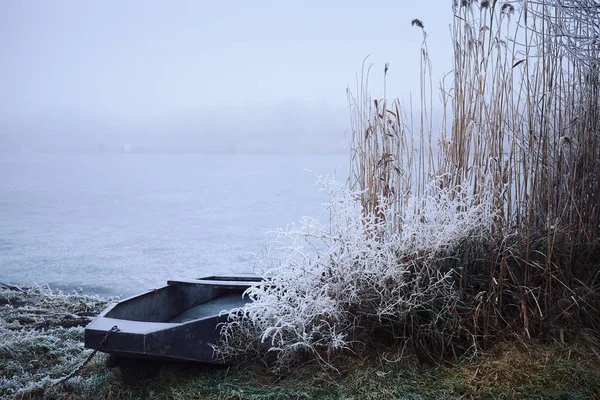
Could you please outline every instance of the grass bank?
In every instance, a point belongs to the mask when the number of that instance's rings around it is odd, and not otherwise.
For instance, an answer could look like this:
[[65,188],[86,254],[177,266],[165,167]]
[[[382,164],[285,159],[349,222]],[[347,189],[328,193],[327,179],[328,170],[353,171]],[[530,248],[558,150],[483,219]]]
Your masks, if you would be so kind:
[[0,398],[33,399],[86,399],[93,398],[116,399],[312,399],[445,399],[500,398],[588,399],[600,397],[600,357],[597,352],[598,348],[592,337],[585,334],[569,345],[552,342],[545,343],[538,341],[501,343],[482,356],[454,365],[422,364],[408,349],[393,345],[374,349],[368,357],[340,354],[330,361],[340,372],[335,373],[314,363],[301,365],[286,375],[273,375],[266,366],[251,361],[233,367],[217,368],[188,364],[153,363],[112,359],[99,353],[75,376],[63,383],[56,383],[84,362],[92,351],[83,349],[83,326],[107,304],[106,300],[79,294],[65,295],[42,288],[20,288],[0,284]]

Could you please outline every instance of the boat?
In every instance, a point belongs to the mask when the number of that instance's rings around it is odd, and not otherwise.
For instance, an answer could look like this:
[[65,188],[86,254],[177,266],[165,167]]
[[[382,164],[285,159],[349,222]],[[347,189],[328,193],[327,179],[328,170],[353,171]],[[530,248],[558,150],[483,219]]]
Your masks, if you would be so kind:
[[220,334],[219,324],[226,321],[231,309],[244,306],[250,300],[243,294],[246,289],[262,281],[261,277],[255,274],[244,273],[203,277],[198,279],[167,281],[167,285],[123,300],[108,307],[85,328],[84,347],[120,357],[158,359],[156,360],[189,361],[216,364],[225,364],[224,360],[215,358],[211,345],[218,342]]

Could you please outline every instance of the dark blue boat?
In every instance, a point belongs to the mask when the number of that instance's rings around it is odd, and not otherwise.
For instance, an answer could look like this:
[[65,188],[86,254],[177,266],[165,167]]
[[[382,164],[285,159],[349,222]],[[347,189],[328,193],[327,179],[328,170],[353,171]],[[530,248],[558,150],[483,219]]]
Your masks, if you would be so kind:
[[230,309],[242,306],[251,300],[243,296],[243,291],[262,280],[257,274],[230,274],[232,275],[213,276],[191,280],[168,281],[166,286],[126,299],[110,306],[89,324],[85,330],[85,347],[118,356],[223,364],[223,360],[215,359],[210,344],[218,342],[219,336],[218,324],[226,320]]

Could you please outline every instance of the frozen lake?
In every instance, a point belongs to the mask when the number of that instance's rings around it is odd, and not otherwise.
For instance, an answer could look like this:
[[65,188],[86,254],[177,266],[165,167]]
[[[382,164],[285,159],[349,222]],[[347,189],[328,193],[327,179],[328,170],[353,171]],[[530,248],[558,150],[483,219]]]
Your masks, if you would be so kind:
[[69,291],[81,287],[86,293],[125,296],[162,285],[170,278],[192,278],[208,274],[253,270],[254,255],[276,236],[267,233],[299,220],[303,216],[326,217],[325,196],[315,184],[316,178],[306,168],[319,175],[328,174],[337,168],[336,178],[346,178],[348,169],[348,156],[342,155],[252,155],[161,154],[0,154],[0,281],[17,284],[48,283],[51,287]]

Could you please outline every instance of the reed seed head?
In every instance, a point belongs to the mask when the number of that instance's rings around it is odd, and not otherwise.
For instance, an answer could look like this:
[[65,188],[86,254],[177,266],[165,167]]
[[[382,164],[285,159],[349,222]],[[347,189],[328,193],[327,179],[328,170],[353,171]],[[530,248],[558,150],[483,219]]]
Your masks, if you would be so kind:
[[572,141],[571,140],[568,136],[562,136],[559,141],[559,145],[562,146],[566,144],[570,145]]
[[411,23],[412,26],[416,26],[415,25],[421,28],[422,29],[424,29],[424,25],[421,20],[417,19],[413,19]]
[[501,9],[502,13],[504,13],[508,15],[510,15],[514,13],[515,9],[513,5],[508,3],[504,3]]

